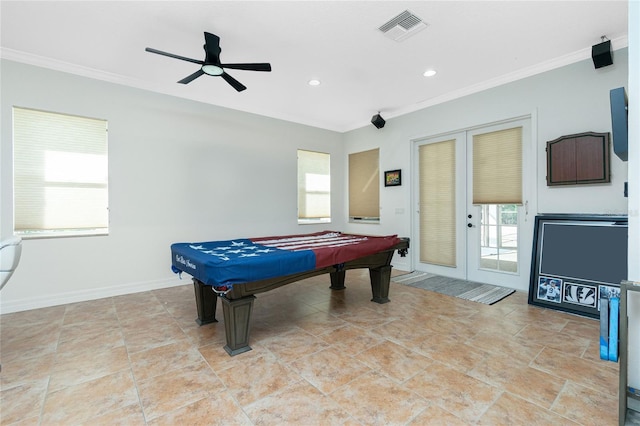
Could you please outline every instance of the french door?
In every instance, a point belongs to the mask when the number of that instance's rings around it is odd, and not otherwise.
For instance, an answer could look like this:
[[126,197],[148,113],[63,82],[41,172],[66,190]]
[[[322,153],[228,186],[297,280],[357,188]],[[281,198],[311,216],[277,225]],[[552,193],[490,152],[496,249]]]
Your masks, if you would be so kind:
[[416,141],[414,145],[414,168],[416,172],[414,189],[415,211],[413,218],[414,264],[416,270],[450,277],[526,290],[528,285],[533,225],[529,212],[533,207],[529,195],[535,182],[530,177],[533,173],[530,118],[525,118]]

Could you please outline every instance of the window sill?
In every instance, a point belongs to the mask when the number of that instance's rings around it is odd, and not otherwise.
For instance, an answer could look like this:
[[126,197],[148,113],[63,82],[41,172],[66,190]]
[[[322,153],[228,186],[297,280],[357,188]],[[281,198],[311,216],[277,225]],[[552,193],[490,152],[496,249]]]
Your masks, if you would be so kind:
[[14,235],[21,237],[23,240],[36,239],[66,238],[73,237],[109,236],[109,232],[106,228],[105,230],[99,229],[93,229],[89,230],[68,230],[52,231],[54,230],[46,231],[29,231],[25,232],[19,231],[14,232]]
[[381,219],[377,218],[358,218],[350,217],[349,219],[349,223],[355,223],[374,224],[379,224]]
[[326,224],[331,223],[331,218],[326,218],[328,219],[298,219],[298,225],[303,225],[322,224]]

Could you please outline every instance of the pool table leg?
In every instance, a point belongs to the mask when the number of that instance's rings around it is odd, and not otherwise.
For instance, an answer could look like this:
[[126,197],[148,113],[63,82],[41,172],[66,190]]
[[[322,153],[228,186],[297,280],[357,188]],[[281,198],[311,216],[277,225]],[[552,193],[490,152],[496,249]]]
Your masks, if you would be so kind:
[[331,284],[330,289],[335,290],[343,290],[346,288],[344,282],[345,284],[345,277],[346,271],[344,270],[338,270],[334,272],[330,272],[330,278]]
[[230,300],[223,296],[221,299],[223,309],[226,337],[226,344],[224,348],[227,353],[232,356],[251,350],[249,344],[250,327],[251,323],[252,309],[255,298],[255,296],[251,295],[243,298]]
[[372,301],[380,304],[388,303],[390,301],[388,297],[389,293],[390,279],[392,267],[391,265],[387,265],[377,268],[369,268],[372,293],[373,296]]
[[198,317],[196,321],[200,326],[209,323],[218,322],[215,317],[216,312],[217,296],[213,291],[211,286],[204,285],[202,282],[194,278],[193,280]]

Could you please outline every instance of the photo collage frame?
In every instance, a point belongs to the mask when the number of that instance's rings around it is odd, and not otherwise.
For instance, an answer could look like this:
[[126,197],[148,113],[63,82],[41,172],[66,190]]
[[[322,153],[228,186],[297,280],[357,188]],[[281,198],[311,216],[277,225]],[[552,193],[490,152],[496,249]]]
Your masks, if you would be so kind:
[[539,276],[538,279],[535,298],[541,302],[559,304],[570,304],[579,307],[597,311],[600,311],[600,299],[603,297],[607,299],[614,297],[620,297],[620,288],[615,286],[586,284],[573,282],[556,277],[548,276]]

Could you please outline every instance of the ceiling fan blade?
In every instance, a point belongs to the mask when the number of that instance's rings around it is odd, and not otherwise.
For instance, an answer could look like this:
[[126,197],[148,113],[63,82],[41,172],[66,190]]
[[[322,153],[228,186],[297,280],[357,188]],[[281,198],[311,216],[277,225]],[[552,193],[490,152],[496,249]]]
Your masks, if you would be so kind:
[[271,70],[271,65],[268,63],[240,63],[238,64],[221,64],[220,66],[224,68],[243,70],[259,71],[263,71],[270,72]]
[[219,57],[221,50],[219,44],[220,40],[218,36],[204,31],[205,43],[204,47],[206,54],[205,63],[217,65],[221,62],[220,61]]
[[186,84],[190,82],[204,74],[204,73],[201,69],[179,81],[177,83]]
[[246,89],[246,86],[245,86],[225,72],[220,76],[238,91],[238,92],[242,91]]
[[205,63],[203,61],[189,58],[181,56],[151,48],[147,47],[145,51],[173,58],[190,62],[202,65]]

